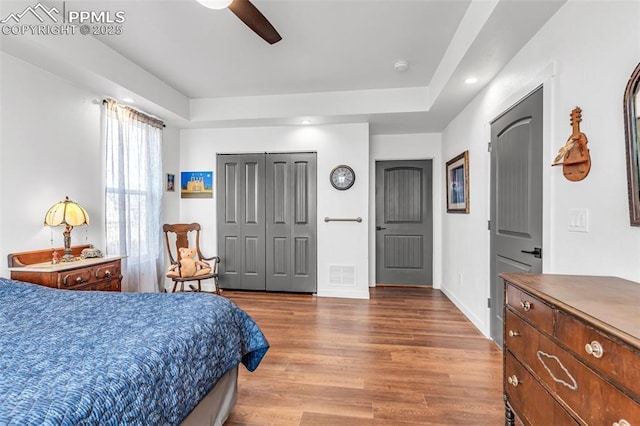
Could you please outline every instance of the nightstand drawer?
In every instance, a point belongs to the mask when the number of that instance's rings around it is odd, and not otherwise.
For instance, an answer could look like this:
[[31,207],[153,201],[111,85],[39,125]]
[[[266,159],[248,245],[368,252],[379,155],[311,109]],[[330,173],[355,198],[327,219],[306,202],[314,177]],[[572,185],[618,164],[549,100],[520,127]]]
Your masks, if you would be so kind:
[[550,334],[553,334],[553,312],[550,306],[544,303],[539,299],[507,283],[506,288],[506,302],[509,307],[524,317],[534,325]]
[[630,391],[640,402],[640,370],[636,364],[638,355],[625,346],[613,341],[582,322],[559,311],[557,318],[557,339],[559,343],[566,346],[588,365],[595,369],[600,371],[611,379]]
[[63,272],[59,274],[59,278],[60,288],[65,289],[69,289],[85,285],[96,281],[93,268],[84,268],[82,269],[72,270]]
[[74,290],[91,291],[112,291],[121,292],[121,284],[120,280],[113,279],[111,280],[102,281],[86,285],[86,286],[74,289]]
[[116,278],[120,279],[121,272],[120,268],[121,262],[119,261],[116,261],[103,264],[96,267],[94,275],[97,280],[102,280]]

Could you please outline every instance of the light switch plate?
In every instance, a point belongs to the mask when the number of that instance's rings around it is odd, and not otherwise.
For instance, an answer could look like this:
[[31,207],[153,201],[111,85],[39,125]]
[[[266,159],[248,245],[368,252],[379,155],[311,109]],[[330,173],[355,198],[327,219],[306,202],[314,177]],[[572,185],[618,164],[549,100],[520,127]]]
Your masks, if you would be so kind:
[[569,210],[569,221],[568,230],[574,232],[589,232],[590,224],[590,215],[589,209],[583,208],[574,208]]

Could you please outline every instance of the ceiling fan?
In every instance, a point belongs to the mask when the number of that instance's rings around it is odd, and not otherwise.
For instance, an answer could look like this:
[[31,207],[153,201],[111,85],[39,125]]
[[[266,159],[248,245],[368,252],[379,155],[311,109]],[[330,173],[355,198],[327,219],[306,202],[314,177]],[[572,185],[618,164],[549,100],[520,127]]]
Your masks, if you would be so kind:
[[228,8],[253,31],[270,44],[273,44],[281,40],[282,38],[272,25],[256,7],[248,0],[196,0],[206,7],[213,9],[221,9]]

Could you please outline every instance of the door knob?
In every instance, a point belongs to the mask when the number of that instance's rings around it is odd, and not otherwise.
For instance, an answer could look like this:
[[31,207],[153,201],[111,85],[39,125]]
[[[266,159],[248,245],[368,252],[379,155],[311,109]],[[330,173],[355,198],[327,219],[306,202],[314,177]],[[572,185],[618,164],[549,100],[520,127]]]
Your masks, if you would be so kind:
[[378,226],[376,226],[376,230],[378,231],[387,229],[386,227]]
[[521,250],[522,253],[531,254],[535,256],[533,257],[540,258],[542,257],[542,249],[538,247],[535,247],[533,251]]

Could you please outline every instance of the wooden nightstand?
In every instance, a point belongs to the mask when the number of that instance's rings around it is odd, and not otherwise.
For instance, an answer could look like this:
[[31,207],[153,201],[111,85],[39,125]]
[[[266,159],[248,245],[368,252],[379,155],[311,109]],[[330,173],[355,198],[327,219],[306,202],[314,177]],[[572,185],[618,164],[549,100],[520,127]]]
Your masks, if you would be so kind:
[[[52,265],[51,260],[53,249],[47,249],[29,252],[13,253],[8,255],[9,272],[11,270],[11,279],[32,283],[54,288],[73,290],[121,291],[121,282],[122,278],[121,267],[122,256],[109,256],[101,258],[95,258],[83,259],[72,262],[62,262]],[[72,247],[72,254],[78,258],[82,250],[91,246],[83,245]]]

